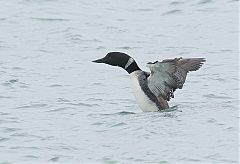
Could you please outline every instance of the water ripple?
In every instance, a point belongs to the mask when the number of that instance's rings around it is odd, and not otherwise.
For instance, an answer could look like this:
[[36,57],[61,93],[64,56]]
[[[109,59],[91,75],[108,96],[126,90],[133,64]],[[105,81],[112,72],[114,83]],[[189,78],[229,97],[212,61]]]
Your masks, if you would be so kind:
[[178,5],[185,3],[182,1],[183,2],[178,1],[174,1],[169,3],[171,5],[175,5],[173,6]]
[[148,8],[139,8],[141,9],[137,9],[137,11],[144,12],[149,12],[154,11],[154,9]]
[[225,96],[220,96],[213,94],[205,94],[207,95],[203,95],[203,97],[211,98],[222,99],[233,99],[233,98]]
[[162,14],[163,16],[166,15],[172,15],[181,13],[183,11],[179,10],[175,9],[176,10],[171,10]]
[[33,155],[25,155],[24,157],[26,158],[37,159],[40,157]]
[[50,161],[57,162],[60,158],[61,157],[54,157],[50,159],[48,160]]
[[9,138],[0,138],[0,142],[4,142],[10,140]]
[[15,97],[7,96],[1,96],[0,94],[0,99],[13,99]]
[[24,132],[20,133],[15,133],[10,135],[10,136],[15,137],[19,137],[19,138],[23,137],[30,138],[36,138],[40,139],[43,137],[36,135],[34,135]]
[[100,106],[97,104],[89,104],[80,102],[78,103],[67,103],[65,104],[76,106],[83,106],[87,107]]
[[40,148],[39,147],[29,146],[12,146],[14,147],[10,147],[10,149],[17,150],[22,150],[20,149],[25,150],[40,150]]
[[135,114],[137,113],[125,111],[121,111],[121,112],[106,114],[100,114],[103,115],[109,116],[112,115],[124,115]]
[[12,79],[7,81],[3,83],[2,84],[2,85],[9,86],[14,84],[18,82],[18,79]]
[[62,87],[62,85],[58,84],[54,84],[47,86],[53,88],[58,87]]
[[202,0],[197,4],[201,5],[211,3],[213,3],[213,1],[211,0]]
[[33,104],[16,107],[19,109],[23,109],[34,108],[39,108],[49,106],[47,104],[37,103],[35,104]]
[[8,133],[18,131],[22,129],[16,128],[6,128],[2,131],[4,131],[4,133]]
[[32,20],[45,21],[51,22],[54,21],[70,21],[68,19],[58,18],[50,18],[36,17],[31,17]]
[[116,127],[128,125],[126,123],[122,122],[120,123],[118,123],[111,126],[112,127]]

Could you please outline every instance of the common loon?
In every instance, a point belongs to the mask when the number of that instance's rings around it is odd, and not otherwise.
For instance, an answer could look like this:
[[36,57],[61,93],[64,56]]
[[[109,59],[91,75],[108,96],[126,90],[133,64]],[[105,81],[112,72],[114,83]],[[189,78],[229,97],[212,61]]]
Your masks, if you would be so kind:
[[121,67],[127,71],[130,75],[130,77],[132,84],[133,91],[137,101],[140,107],[144,112],[157,111],[161,111],[165,109],[169,108],[168,101],[170,101],[170,98],[174,98],[174,91],[177,89],[182,89],[184,83],[188,72],[191,71],[195,71],[199,69],[202,65],[205,60],[204,58],[184,58],[166,59],[160,62],[158,61],[152,62],[148,62],[147,65],[151,72],[146,72],[141,70],[133,58],[126,54],[121,52],[110,52],[104,57],[91,62],[109,64],[109,65]]

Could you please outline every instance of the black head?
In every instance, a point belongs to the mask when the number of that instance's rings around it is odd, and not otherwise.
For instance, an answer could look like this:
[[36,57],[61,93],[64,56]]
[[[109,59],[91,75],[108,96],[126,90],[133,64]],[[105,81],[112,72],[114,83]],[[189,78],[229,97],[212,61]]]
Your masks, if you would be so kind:
[[109,52],[105,57],[97,60],[92,61],[92,62],[99,63],[103,63],[108,64],[114,66],[118,66],[124,68],[126,64],[131,57],[128,55],[124,53],[118,52]]
[[124,53],[120,52],[109,52],[104,58],[98,59],[91,62],[100,63],[102,63],[109,64],[109,65],[121,67],[130,73],[136,70],[139,70],[139,68],[133,58],[132,58],[128,55]]

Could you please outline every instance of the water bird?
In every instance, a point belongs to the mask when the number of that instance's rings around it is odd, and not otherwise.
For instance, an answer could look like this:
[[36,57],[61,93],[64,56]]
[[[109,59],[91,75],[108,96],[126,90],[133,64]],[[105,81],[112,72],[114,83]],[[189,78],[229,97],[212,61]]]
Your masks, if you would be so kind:
[[150,69],[150,72],[146,72],[140,69],[135,60],[129,55],[122,52],[109,52],[105,57],[92,61],[96,63],[104,63],[113,66],[117,66],[122,68],[128,72],[130,76],[133,92],[135,96],[137,102],[140,107],[144,112],[158,111],[163,111],[169,107],[168,102],[172,98],[174,98],[174,93],[176,89],[182,89],[183,85],[185,82],[187,74],[191,71],[195,71],[199,69],[203,64],[206,61],[205,58],[185,58],[179,57],[181,58],[167,59],[161,61],[161,62],[157,61],[153,62],[148,62],[146,66]]

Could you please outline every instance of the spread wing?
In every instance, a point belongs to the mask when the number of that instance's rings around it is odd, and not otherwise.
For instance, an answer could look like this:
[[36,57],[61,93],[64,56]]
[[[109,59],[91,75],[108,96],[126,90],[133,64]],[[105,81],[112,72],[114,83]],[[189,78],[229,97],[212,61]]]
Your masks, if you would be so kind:
[[173,92],[177,89],[181,89],[186,79],[187,73],[190,71],[195,71],[199,69],[202,65],[205,60],[204,58],[185,58],[187,59],[180,58],[177,58],[173,59],[168,59],[164,60],[161,62],[148,63],[146,66],[150,68],[151,72],[150,76],[148,78],[148,84],[149,88],[157,97],[161,97],[169,102],[170,98],[174,98]]

